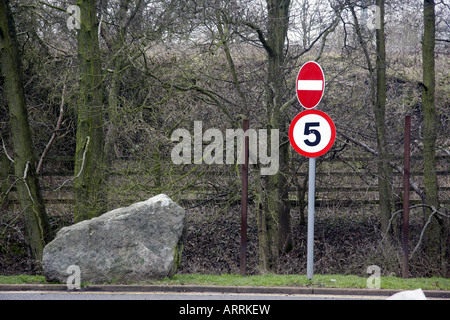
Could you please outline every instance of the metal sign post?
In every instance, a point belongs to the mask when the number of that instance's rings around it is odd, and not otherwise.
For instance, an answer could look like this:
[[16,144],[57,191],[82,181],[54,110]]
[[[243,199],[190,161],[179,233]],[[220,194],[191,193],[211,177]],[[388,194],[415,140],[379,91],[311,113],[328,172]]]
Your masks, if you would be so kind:
[[336,129],[334,123],[330,117],[323,112],[316,110],[309,110],[301,113],[295,118],[290,127],[289,136],[291,144],[298,153],[309,158],[309,177],[308,200],[308,225],[307,248],[307,275],[309,280],[313,281],[314,247],[314,228],[315,202],[316,158],[325,154],[331,149],[335,141],[336,133]]
[[310,281],[314,280],[313,279],[314,252],[314,226],[315,204],[315,188],[316,162],[316,158],[309,158],[309,176],[308,199],[308,216],[307,251],[307,276]]
[[307,252],[307,277],[312,282],[314,272],[313,268],[314,264],[314,233],[315,199],[316,158],[326,154],[332,147],[335,141],[336,135],[336,129],[333,120],[325,113],[317,110],[313,110],[320,102],[324,94],[325,86],[325,76],[320,65],[312,61],[305,64],[300,70],[297,80],[297,95],[300,103],[304,108],[308,110],[298,114],[292,122],[289,131],[289,137],[292,147],[301,155],[309,158],[309,178],[308,201],[308,219]]

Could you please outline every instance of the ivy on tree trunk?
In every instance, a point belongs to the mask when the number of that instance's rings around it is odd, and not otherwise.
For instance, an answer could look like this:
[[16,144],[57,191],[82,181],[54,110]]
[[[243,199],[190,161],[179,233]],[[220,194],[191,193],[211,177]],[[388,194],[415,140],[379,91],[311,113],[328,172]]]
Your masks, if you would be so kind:
[[104,164],[104,139],[102,106],[103,108],[101,64],[98,39],[98,23],[96,17],[96,0],[79,0],[76,4],[80,7],[81,15],[81,27],[78,31],[78,55],[80,67],[79,72],[80,86],[79,90],[75,164],[75,174],[77,178],[74,182],[75,205],[74,220],[78,222],[98,216],[104,213],[106,207],[103,178]]
[[[436,151],[437,129],[437,118],[435,100],[435,40],[436,36],[435,21],[435,4],[434,0],[424,0],[424,32],[422,49],[423,61],[423,94],[422,98],[423,102],[424,126],[423,130],[424,160],[425,200],[427,205],[439,209],[438,186],[436,170]],[[446,246],[445,225],[444,221],[439,221],[436,216],[432,221],[428,227],[425,240],[427,255],[440,264],[438,267],[442,269],[444,275],[447,262],[446,255]],[[428,220],[431,210],[427,210],[427,216],[424,221]]]
[[14,148],[14,167],[18,199],[24,220],[26,235],[26,241],[30,248],[32,256],[36,261],[42,261],[44,246],[53,238],[38,180],[35,165],[36,160],[35,156],[24,91],[21,63],[16,34],[15,25],[8,1],[0,1],[0,47],[1,71],[5,81],[4,85],[9,109],[11,134]]

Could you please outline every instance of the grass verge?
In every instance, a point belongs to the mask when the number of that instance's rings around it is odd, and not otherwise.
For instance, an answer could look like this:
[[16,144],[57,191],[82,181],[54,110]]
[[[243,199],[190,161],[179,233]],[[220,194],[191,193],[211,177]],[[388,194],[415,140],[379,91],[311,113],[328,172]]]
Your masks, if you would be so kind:
[[0,284],[43,284],[47,283],[44,276],[34,276],[28,275],[8,276],[4,276],[0,275]]
[[[209,275],[194,274],[190,275],[177,275],[170,279],[166,279],[151,283],[155,284],[190,285],[206,285],[229,286],[243,286],[292,287],[296,286],[301,287],[344,288],[367,288],[367,278],[350,275],[315,275],[313,281],[309,281],[305,275],[276,275],[272,274],[242,277],[239,275]],[[381,277],[381,289],[406,290],[420,289],[427,290],[450,290],[450,279],[446,278],[421,278],[407,279],[391,277]]]
[[[277,275],[271,274],[243,277],[239,275],[228,274],[220,275],[187,274],[176,275],[171,279],[166,279],[158,281],[148,281],[139,284],[146,285],[147,284],[171,285],[197,285],[220,286],[242,286],[285,287],[307,287],[330,288],[367,288],[367,278],[350,275],[315,275],[313,281],[309,281],[305,275]],[[412,290],[420,288],[424,290],[450,290],[450,278],[419,278],[407,279],[392,277],[381,277],[381,289],[406,290]],[[21,276],[0,276],[0,284],[43,284],[47,283],[44,276],[33,276],[23,275]]]

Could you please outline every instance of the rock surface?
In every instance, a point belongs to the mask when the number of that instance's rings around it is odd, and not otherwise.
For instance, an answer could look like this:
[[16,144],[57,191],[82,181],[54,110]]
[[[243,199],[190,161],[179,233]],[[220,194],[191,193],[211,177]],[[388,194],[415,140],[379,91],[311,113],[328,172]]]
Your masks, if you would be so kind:
[[54,240],[45,247],[43,259],[43,271],[48,281],[65,283],[71,274],[67,272],[68,267],[74,265],[79,267],[81,271],[81,282],[100,284],[105,283],[124,283],[137,282],[152,279],[160,279],[173,276],[179,265],[186,235],[186,227],[185,210],[165,195],[160,195],[143,202],[137,203],[125,208],[120,208],[109,212],[99,217],[61,229]]

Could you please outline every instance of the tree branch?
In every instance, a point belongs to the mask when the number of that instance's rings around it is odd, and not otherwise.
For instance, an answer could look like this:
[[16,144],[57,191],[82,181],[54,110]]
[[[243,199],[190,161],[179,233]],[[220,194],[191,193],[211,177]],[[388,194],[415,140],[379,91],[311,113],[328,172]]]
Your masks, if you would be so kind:
[[82,160],[82,164],[79,173],[74,177],[70,179],[64,181],[59,187],[52,191],[57,191],[61,189],[66,183],[71,182],[80,177],[84,169],[86,160],[86,154],[88,150],[90,144],[90,140],[91,140],[90,136],[87,136],[87,139],[84,152],[83,153]]
[[410,253],[409,259],[411,259],[415,253],[416,253],[422,242],[426,229],[431,222],[432,219],[435,214],[443,216],[447,218],[449,218],[450,217],[440,212],[433,206],[423,205],[423,207],[431,208],[432,212],[429,217],[427,222],[422,230],[419,240],[415,248],[411,254]]
[[[378,156],[379,155],[377,151],[371,148],[365,144],[355,139],[350,137],[345,134],[339,129],[337,129],[337,133],[349,141],[361,147],[368,152],[376,156]],[[419,195],[423,202],[424,202],[424,194],[423,192],[414,181],[410,178],[409,182],[414,191]],[[404,174],[404,172],[403,168],[392,161],[389,161],[389,165],[394,169],[399,172],[399,173]]]
[[316,60],[320,59],[323,49],[325,45],[326,38],[330,32],[331,32],[335,29],[338,24],[339,20],[337,17],[332,23],[332,24],[325,29],[313,40],[309,46],[310,47],[305,48],[302,52],[292,58],[296,60],[305,54],[308,53],[321,38],[324,37],[324,40],[322,44],[321,49],[318,56]]
[[323,51],[325,47],[327,38],[330,33],[334,32],[334,31],[339,23],[340,17],[339,19],[339,16],[333,21],[332,26],[331,24],[329,28],[327,28],[323,34],[322,40],[322,44],[318,54],[315,59],[315,61],[319,61],[323,53]]
[[196,85],[185,87],[164,81],[158,77],[150,71],[147,63],[147,59],[144,52],[141,53],[143,57],[145,66],[144,65],[145,70],[138,68],[135,64],[133,57],[128,57],[131,64],[135,69],[140,71],[154,79],[160,83],[163,87],[168,88],[174,88],[180,91],[186,92],[189,91],[195,91],[204,95],[211,99],[233,123],[234,120],[227,108],[219,101],[222,100],[230,104],[235,104],[230,101],[226,99],[226,98],[215,92],[207,89],[202,88]]
[[[434,206],[430,206],[425,204],[420,204],[422,205],[418,205],[412,206],[408,209],[424,208],[428,208],[433,211],[432,212],[429,217],[422,230],[421,233],[419,240],[412,253],[410,254],[409,259],[413,259],[412,258],[419,248],[423,240],[424,234],[434,215],[438,215],[442,216],[446,218],[449,218],[449,216],[443,213],[438,211]],[[384,241],[387,236],[392,225],[392,223],[396,216],[404,211],[404,209],[401,209],[392,214],[391,218],[390,218],[387,230],[383,235],[382,239],[380,242],[380,244]]]
[[53,9],[67,13],[67,10],[63,8],[47,3],[43,1],[41,1],[37,2],[43,5],[47,6]]
[[256,32],[260,41],[264,48],[270,56],[274,56],[275,54],[273,50],[270,46],[265,38],[263,33],[260,27],[251,22],[247,21],[243,24],[250,28]]
[[65,95],[67,84],[68,72],[65,77],[64,82],[60,107],[60,113],[57,122],[57,124],[51,137],[44,150],[42,154],[37,168],[36,171],[37,174],[40,174],[41,171],[43,166],[44,159],[46,156],[57,134],[61,127],[64,113]]
[[6,148],[5,143],[2,136],[1,135],[0,133],[0,138],[1,136],[3,150],[6,156],[10,162],[14,163],[14,162],[13,158],[9,155]]

